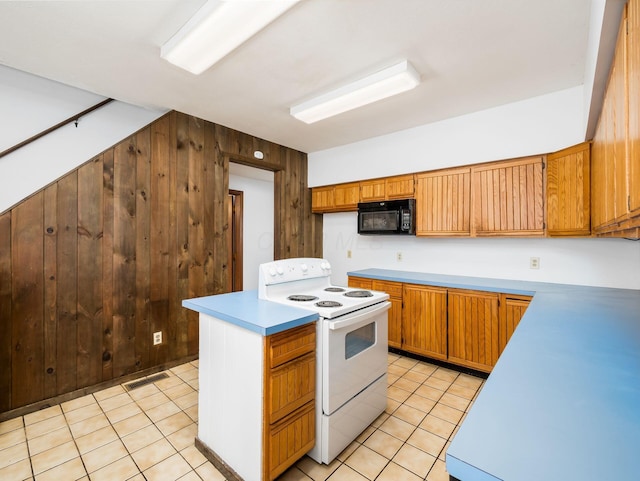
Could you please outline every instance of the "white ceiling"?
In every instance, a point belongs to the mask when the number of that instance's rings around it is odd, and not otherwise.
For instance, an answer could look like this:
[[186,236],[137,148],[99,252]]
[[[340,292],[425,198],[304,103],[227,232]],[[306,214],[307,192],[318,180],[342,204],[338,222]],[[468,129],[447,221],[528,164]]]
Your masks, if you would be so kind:
[[[591,0],[303,0],[252,39],[200,76],[189,74],[159,58],[160,47],[189,19],[205,0],[179,0],[85,1],[0,1],[0,64],[133,104],[154,108],[174,109],[307,152],[316,151],[584,84]],[[288,115],[289,107],[326,90],[406,58],[411,61],[422,77],[421,86],[408,92],[309,126]]]

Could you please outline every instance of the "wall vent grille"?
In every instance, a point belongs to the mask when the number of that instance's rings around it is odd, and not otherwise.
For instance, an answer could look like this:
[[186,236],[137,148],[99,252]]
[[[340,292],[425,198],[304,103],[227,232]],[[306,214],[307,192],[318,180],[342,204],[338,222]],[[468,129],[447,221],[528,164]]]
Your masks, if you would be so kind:
[[165,373],[161,373],[159,374],[153,375],[140,380],[135,381],[124,385],[123,387],[128,391],[130,391],[138,388],[155,382],[170,377]]

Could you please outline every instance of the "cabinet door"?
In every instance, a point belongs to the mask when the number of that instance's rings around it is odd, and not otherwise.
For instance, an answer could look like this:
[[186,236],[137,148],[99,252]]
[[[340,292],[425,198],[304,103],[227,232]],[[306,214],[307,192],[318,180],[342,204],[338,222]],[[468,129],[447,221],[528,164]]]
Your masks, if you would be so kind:
[[626,22],[623,18],[619,33],[613,62],[603,102],[602,109],[593,142],[592,161],[593,168],[592,175],[592,228],[596,234],[616,231],[615,221],[627,212],[628,202],[627,198],[626,165],[626,105],[627,99],[625,89]]
[[414,198],[415,192],[414,179],[414,175],[407,175],[390,177],[385,179],[385,195],[386,199],[401,199]]
[[453,169],[429,173],[424,173],[416,175],[416,236],[470,236],[470,167],[461,169]]
[[360,183],[361,197],[361,202],[381,201],[385,199],[385,179],[376,179],[372,180],[362,181]]
[[590,236],[590,144],[588,142],[551,154],[547,158],[547,231],[549,236]]
[[472,226],[472,234],[479,236],[542,236],[544,232],[543,173],[543,157],[534,157],[520,160],[500,162],[471,168],[471,184],[473,213]]
[[335,205],[334,194],[334,186],[327,186],[323,187],[312,187],[312,212],[328,212],[333,210]]
[[499,339],[499,356],[503,351],[530,303],[532,298],[529,296],[518,296],[507,294],[501,294],[500,299]]
[[418,354],[444,360],[447,358],[447,290],[443,288],[409,284],[403,284],[402,336],[402,349]]
[[499,295],[495,293],[449,289],[448,297],[448,353],[450,362],[459,364],[479,370],[489,372],[498,359],[499,354],[498,303]]
[[640,2],[636,0],[627,2],[627,43],[628,73],[627,77],[628,85],[628,138],[629,204],[630,216],[640,215]]
[[354,183],[340,184],[336,185],[334,194],[335,202],[334,206],[336,211],[355,211],[360,198],[360,185],[358,181]]
[[395,282],[374,280],[372,287],[373,290],[389,293],[391,306],[388,312],[388,343],[389,347],[402,348],[402,288],[403,284],[399,282]]

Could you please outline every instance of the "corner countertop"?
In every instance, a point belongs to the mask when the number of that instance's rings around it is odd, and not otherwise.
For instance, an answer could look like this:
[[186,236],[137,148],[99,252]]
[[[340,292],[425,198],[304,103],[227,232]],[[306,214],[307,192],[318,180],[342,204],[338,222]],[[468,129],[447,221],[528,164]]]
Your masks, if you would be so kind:
[[316,312],[259,299],[257,290],[250,290],[183,300],[182,303],[183,307],[214,317],[265,336],[303,325],[317,320],[319,316]]
[[448,473],[461,481],[508,481],[638,479],[637,447],[640,443],[640,291],[597,287],[462,277],[379,269],[368,269],[347,273],[352,276],[447,287],[535,295],[531,303],[445,454]]

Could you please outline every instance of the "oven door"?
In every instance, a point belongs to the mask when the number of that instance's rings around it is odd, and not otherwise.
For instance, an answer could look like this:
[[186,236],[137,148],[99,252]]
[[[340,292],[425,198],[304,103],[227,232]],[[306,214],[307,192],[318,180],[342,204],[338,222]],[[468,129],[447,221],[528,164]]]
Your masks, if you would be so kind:
[[381,376],[386,375],[387,369],[388,335],[388,311],[391,304],[387,301],[332,319],[322,320],[323,335],[322,358],[322,380],[323,386],[322,407],[324,415],[330,415],[363,390]]

